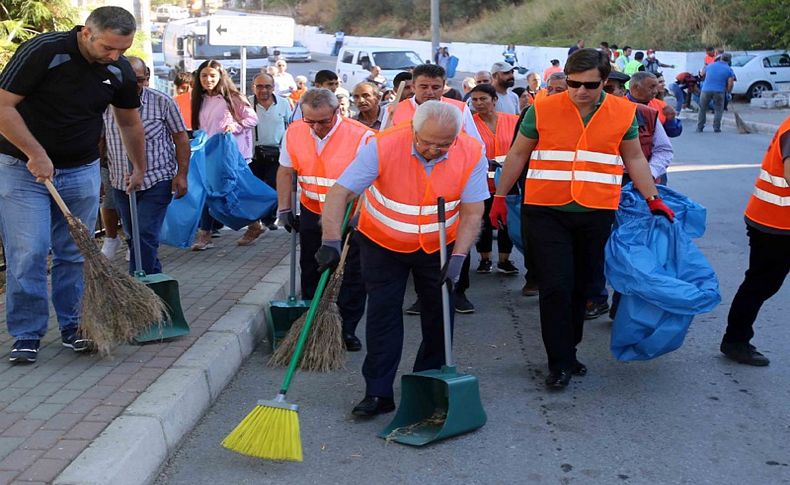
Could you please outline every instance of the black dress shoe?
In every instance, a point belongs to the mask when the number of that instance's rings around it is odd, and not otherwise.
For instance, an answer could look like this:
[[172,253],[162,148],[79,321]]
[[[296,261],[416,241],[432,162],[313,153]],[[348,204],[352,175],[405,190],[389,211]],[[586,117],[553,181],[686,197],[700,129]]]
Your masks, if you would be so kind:
[[578,361],[576,361],[571,371],[573,375],[582,376],[586,375],[587,373],[587,367],[582,363]]
[[545,380],[545,384],[548,388],[557,389],[563,389],[568,386],[571,379],[572,374],[570,370],[562,370],[558,371],[550,371],[548,375]]
[[754,366],[769,366],[770,360],[757,350],[753,345],[746,343],[730,343],[722,342],[720,348],[722,353],[729,358],[739,363]]
[[343,337],[345,347],[347,351],[351,352],[355,352],[361,350],[362,346],[361,341],[355,335],[351,334],[344,334]]
[[352,415],[360,417],[372,417],[381,414],[392,412],[395,408],[394,400],[391,398],[372,396],[366,396],[360,403],[356,405],[352,411]]

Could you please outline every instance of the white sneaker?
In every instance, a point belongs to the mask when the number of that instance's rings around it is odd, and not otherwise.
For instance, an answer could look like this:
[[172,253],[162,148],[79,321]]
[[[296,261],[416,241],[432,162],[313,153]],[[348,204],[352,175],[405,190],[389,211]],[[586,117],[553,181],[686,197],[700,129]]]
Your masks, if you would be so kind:
[[109,259],[113,258],[122,243],[121,239],[117,236],[114,238],[105,237],[102,245],[101,252],[105,257]]

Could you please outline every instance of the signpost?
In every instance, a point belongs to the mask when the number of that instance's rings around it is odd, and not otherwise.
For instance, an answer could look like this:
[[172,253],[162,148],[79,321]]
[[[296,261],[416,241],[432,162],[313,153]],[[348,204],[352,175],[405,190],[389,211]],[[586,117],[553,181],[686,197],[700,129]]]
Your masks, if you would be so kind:
[[230,16],[217,15],[209,17],[207,31],[209,45],[222,46],[240,46],[241,67],[240,80],[242,93],[246,95],[246,46],[252,46],[293,46],[295,23],[293,18],[277,16],[262,15],[250,16],[243,15],[237,16]]

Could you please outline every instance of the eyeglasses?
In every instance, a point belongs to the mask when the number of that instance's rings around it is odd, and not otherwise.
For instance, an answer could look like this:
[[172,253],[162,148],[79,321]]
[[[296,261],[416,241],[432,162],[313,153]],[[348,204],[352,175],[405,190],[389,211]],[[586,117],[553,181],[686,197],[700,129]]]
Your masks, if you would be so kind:
[[438,144],[432,143],[427,143],[420,139],[419,135],[414,131],[414,137],[415,145],[421,147],[428,149],[432,149],[445,152],[449,150],[455,143],[456,139],[455,138],[451,141],[447,143]]
[[305,123],[312,127],[314,125],[324,125],[324,126],[332,124],[334,117],[338,110],[336,108],[330,117],[325,119],[319,120],[311,120],[303,117],[302,119],[304,123]]
[[575,81],[568,78],[566,81],[569,88],[577,89],[583,86],[588,90],[593,90],[599,88],[602,82],[602,80],[586,82]]

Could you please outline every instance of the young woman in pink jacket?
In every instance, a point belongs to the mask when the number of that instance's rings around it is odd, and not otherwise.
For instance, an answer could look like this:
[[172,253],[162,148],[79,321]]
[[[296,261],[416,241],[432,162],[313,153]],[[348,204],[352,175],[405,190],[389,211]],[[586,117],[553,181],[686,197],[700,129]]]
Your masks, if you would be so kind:
[[[237,143],[239,151],[248,162],[253,154],[252,130],[258,123],[257,115],[245,97],[239,92],[220,62],[212,59],[201,63],[195,74],[195,87],[192,92],[192,130],[202,129],[208,137],[221,133],[232,133]],[[209,214],[207,206],[204,206],[197,237],[191,249],[198,251],[212,248],[211,233],[216,221]]]

